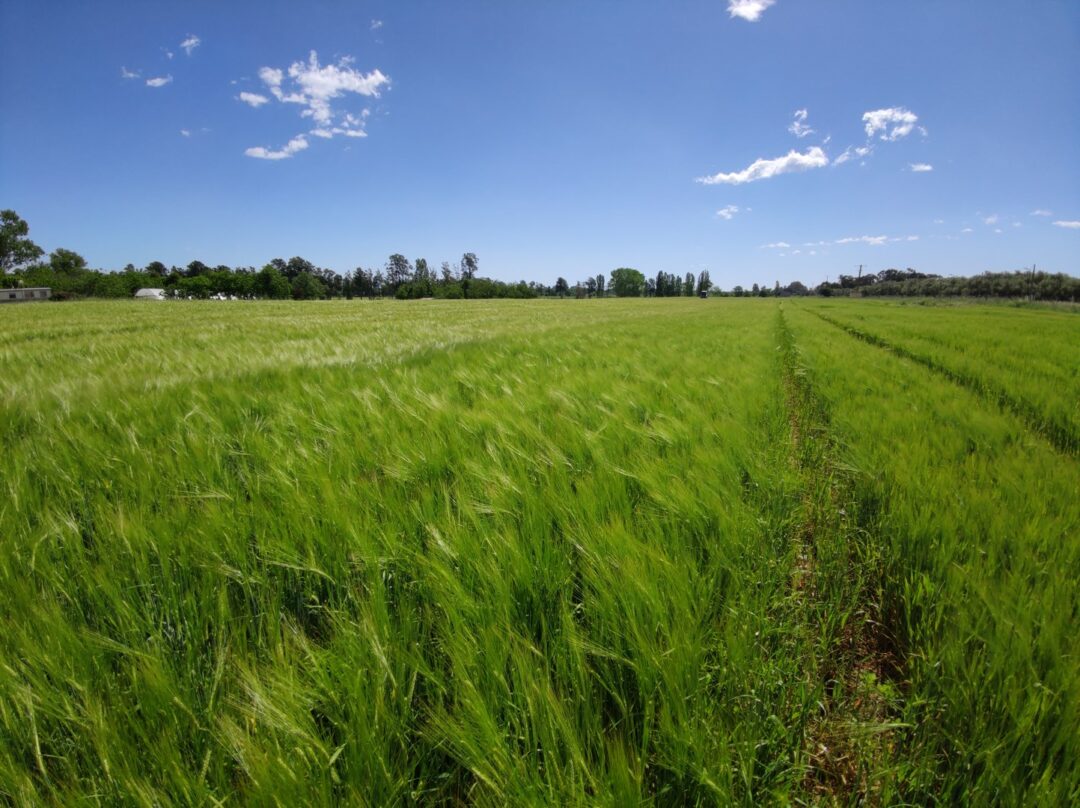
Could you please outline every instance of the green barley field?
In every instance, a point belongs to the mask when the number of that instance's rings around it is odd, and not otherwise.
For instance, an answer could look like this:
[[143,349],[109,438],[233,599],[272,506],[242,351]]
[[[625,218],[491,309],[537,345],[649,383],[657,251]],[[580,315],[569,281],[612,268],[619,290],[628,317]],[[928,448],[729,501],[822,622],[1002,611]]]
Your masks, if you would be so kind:
[[1080,801],[1080,315],[1075,308],[912,304],[851,300],[672,299],[640,300],[49,304],[3,307],[0,320],[0,803],[16,805],[847,805],[1064,805]]

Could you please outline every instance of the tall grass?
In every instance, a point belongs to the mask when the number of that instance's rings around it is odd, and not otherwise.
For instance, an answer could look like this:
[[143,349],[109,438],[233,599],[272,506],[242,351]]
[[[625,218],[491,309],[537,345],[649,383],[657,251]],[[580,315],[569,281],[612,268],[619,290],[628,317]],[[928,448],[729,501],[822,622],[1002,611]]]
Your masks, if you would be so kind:
[[[923,367],[901,360],[785,303],[780,327],[775,300],[465,301],[438,303],[96,304],[7,308],[0,317],[0,613],[0,795],[12,804],[474,804],[703,805],[870,801],[1067,801],[1077,789],[1077,467],[1018,421]],[[883,622],[901,663],[892,680],[870,666],[853,623]]]
[[799,306],[787,306],[788,319],[818,391],[828,402],[836,438],[845,445],[849,462],[862,473],[862,496],[880,512],[873,529],[883,548],[886,564],[880,594],[905,661],[905,720],[912,725],[903,754],[911,768],[906,777],[909,800],[973,804],[1070,804],[1080,796],[1080,646],[1075,629],[1080,602],[1076,584],[1080,570],[1080,474],[1075,459],[1059,453],[1018,419],[920,365],[843,334]]
[[0,766],[4,793],[17,802],[196,803],[221,800],[299,804],[429,802],[630,804],[648,799],[675,804],[713,804],[790,793],[803,780],[801,717],[813,710],[820,688],[802,676],[807,641],[797,621],[774,619],[788,597],[789,528],[798,500],[782,457],[786,427],[771,327],[751,311],[691,300],[651,307],[640,303],[261,307],[65,308],[88,332],[81,337],[65,323],[50,340],[30,340],[29,322],[5,323],[5,341],[38,356],[6,379],[0,621]]
[[957,305],[947,309],[864,301],[852,306],[847,301],[825,302],[809,301],[805,305],[834,322],[924,362],[1021,415],[1067,452],[1080,453],[1080,350],[1080,320],[1075,311],[1046,308],[1021,309],[996,305]]

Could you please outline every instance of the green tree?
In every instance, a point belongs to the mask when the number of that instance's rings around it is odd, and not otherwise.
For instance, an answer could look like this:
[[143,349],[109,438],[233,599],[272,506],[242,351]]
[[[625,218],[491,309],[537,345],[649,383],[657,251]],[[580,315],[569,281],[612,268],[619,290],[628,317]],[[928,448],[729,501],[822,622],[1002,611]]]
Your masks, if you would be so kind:
[[644,292],[646,284],[645,277],[640,271],[630,268],[619,268],[612,271],[610,287],[617,297],[640,297]]
[[478,269],[478,260],[475,253],[469,252],[463,255],[461,263],[461,276],[463,280],[470,280],[476,276]]
[[254,292],[257,296],[272,299],[284,299],[290,297],[291,289],[288,281],[280,270],[271,262],[256,274],[254,284]]
[[291,290],[292,298],[299,300],[310,300],[323,298],[326,294],[326,287],[324,283],[309,272],[302,272],[293,279]]
[[14,210],[2,210],[0,214],[0,274],[36,260],[43,255],[44,251],[28,238],[29,227],[27,223],[19,217]]
[[50,253],[50,264],[53,270],[59,274],[74,276],[86,270],[87,264],[86,260],[76,252],[63,248],[59,248]]
[[561,298],[565,296],[569,289],[568,283],[565,278],[559,277],[556,282],[554,288],[555,294]]

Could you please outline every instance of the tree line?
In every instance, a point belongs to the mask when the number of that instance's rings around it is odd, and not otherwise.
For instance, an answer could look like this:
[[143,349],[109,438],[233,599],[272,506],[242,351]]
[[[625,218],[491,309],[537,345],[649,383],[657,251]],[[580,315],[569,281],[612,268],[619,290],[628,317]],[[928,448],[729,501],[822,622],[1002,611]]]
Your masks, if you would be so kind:
[[827,281],[811,288],[798,281],[782,287],[777,281],[772,288],[754,283],[749,290],[737,285],[729,292],[716,293],[730,296],[775,297],[808,296],[919,297],[1025,298],[1042,301],[1080,301],[1080,279],[1063,273],[1047,273],[1033,269],[1001,272],[986,272],[978,275],[945,277],[940,275],[919,272],[912,268],[904,269],[889,268],[879,272],[854,275],[840,274],[836,281]]
[[320,267],[301,257],[273,259],[262,267],[210,265],[197,260],[179,268],[154,261],[139,269],[130,263],[119,273],[90,268],[82,255],[61,247],[47,254],[29,238],[29,226],[12,209],[0,211],[0,287],[51,287],[55,299],[86,297],[125,298],[142,288],[160,288],[175,298],[302,299],[348,298],[449,299],[569,297],[690,297],[705,294],[740,297],[838,296],[971,297],[1025,298],[1048,301],[1080,301],[1080,279],[1060,273],[1025,271],[986,273],[970,277],[949,277],[891,268],[875,273],[841,276],[811,288],[797,280],[789,284],[735,286],[729,292],[714,287],[707,271],[682,275],[661,271],[651,278],[635,268],[623,267],[576,282],[573,286],[562,276],[552,286],[532,281],[506,282],[480,276],[477,254],[467,251],[455,265],[444,260],[436,271],[424,257],[411,260],[395,252],[381,268],[358,267],[342,274]]

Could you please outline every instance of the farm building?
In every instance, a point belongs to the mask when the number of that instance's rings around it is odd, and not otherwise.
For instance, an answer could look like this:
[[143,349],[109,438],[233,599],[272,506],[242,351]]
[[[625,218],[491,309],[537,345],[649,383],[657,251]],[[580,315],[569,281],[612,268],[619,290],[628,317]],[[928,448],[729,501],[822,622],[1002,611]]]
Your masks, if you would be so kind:
[[165,300],[166,298],[165,290],[160,288],[141,288],[135,292],[134,298],[138,300]]
[[45,287],[30,287],[26,288],[18,288],[0,289],[0,303],[43,301],[51,298],[51,288]]

